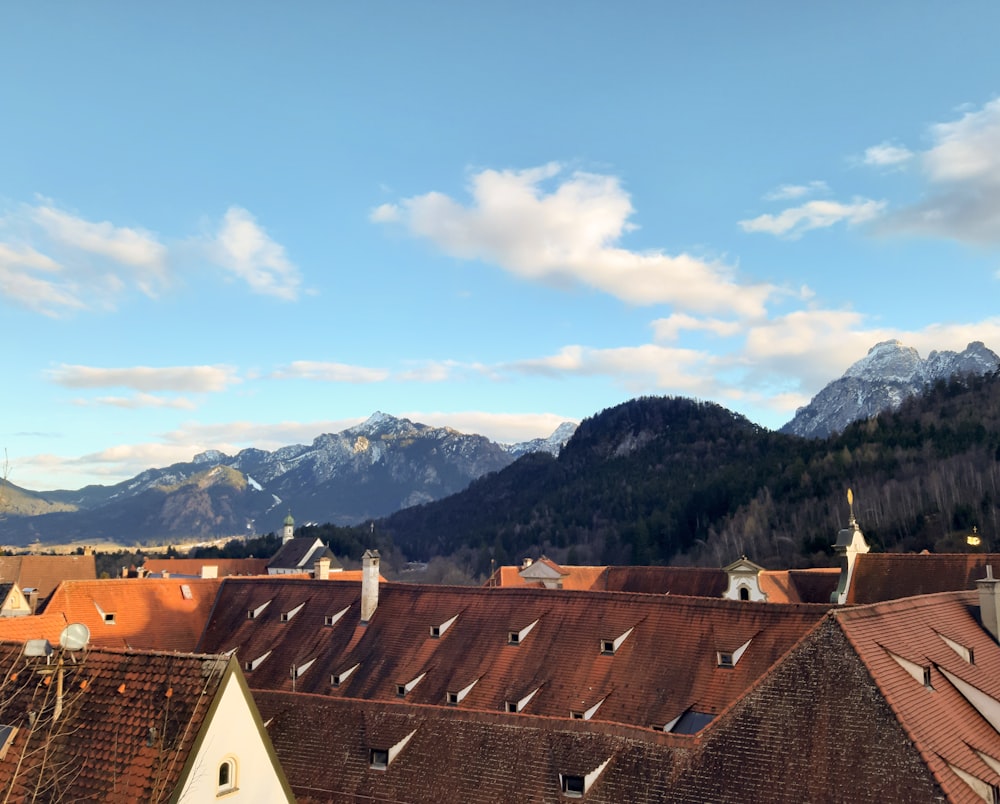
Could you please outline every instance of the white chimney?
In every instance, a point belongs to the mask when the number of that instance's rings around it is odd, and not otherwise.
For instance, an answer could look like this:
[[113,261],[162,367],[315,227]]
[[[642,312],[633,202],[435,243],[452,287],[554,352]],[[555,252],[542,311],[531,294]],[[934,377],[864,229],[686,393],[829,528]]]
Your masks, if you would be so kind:
[[979,597],[981,623],[996,641],[1000,641],[1000,579],[994,578],[991,565],[986,565],[986,577],[976,581]]
[[315,562],[314,569],[314,578],[321,580],[328,580],[330,571],[330,558],[325,556],[320,558]]
[[378,550],[367,550],[362,557],[361,623],[368,624],[378,605],[379,581],[379,562],[380,558]]

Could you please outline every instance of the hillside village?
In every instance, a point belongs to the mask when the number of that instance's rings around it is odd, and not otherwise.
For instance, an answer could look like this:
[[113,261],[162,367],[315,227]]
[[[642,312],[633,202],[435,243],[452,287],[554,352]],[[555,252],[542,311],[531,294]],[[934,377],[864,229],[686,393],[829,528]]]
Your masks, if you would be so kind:
[[386,582],[375,550],[366,551],[361,571],[345,571],[321,541],[295,535],[291,515],[284,522],[281,550],[270,560],[152,559],[123,578],[97,580],[91,556],[45,557],[48,577],[64,574],[54,587],[42,588],[33,556],[4,567],[0,629],[0,789],[9,800],[206,801],[557,802],[996,801],[1000,781],[1000,553],[898,554],[872,552],[857,521],[831,536],[841,567],[768,571],[741,555],[725,568],[562,566],[543,556],[498,569],[481,588]]

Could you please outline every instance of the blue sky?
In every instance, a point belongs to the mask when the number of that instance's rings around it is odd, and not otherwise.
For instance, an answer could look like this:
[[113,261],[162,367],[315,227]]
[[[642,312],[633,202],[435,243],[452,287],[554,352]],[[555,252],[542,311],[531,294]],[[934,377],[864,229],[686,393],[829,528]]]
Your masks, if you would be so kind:
[[0,437],[10,483],[37,490],[113,483],[209,449],[276,448],[349,427],[377,410],[510,442],[536,437],[639,395],[679,395],[714,401],[774,429],[878,341],[896,337],[923,354],[980,340],[1000,352],[997,288],[1000,263],[1000,6],[992,2],[791,3],[373,2],[221,2],[6,4],[0,12],[0,299],[5,377]]

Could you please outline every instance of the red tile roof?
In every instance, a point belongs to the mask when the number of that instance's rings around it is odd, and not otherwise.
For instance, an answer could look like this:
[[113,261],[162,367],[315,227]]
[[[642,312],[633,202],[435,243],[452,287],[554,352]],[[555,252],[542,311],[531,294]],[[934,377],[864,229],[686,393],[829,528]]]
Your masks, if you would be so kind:
[[68,622],[81,622],[89,627],[93,644],[98,646],[175,651],[193,651],[197,645],[215,601],[222,579],[142,579],[134,578],[90,581],[67,581],[60,585],[49,601],[45,613],[61,613]]
[[159,559],[147,558],[143,565],[144,569],[152,573],[168,572],[173,575],[201,576],[203,567],[216,567],[216,577],[226,577],[236,575],[266,575],[269,558],[228,558],[206,559],[174,558]]
[[816,568],[797,570],[762,570],[758,575],[758,581],[761,589],[767,596],[768,602],[794,602],[829,603],[831,595],[837,587],[840,575],[840,568]]
[[[583,721],[465,711],[460,709],[330,698],[324,696],[258,691],[253,694],[299,804],[334,801],[433,802],[439,804],[492,804],[496,802],[557,801],[561,799],[560,774],[582,777],[605,765],[585,795],[584,801],[647,804],[672,800],[670,780],[678,760],[691,745],[691,739]],[[370,749],[386,750],[413,735],[383,771],[370,768]]]
[[0,793],[15,801],[72,801],[143,802],[164,801],[172,794],[226,668],[228,662],[220,657],[130,652],[95,649],[78,653],[75,662],[64,663],[62,714],[53,719],[58,684],[53,675],[40,675],[39,670],[53,671],[57,666],[35,658],[27,666],[20,643],[0,643],[0,671],[3,677],[3,723],[20,727],[0,764]]
[[798,804],[802,802],[850,802],[854,804],[883,804],[887,802],[944,802],[943,792],[880,692],[874,680],[833,617],[829,615],[695,740],[696,746],[682,772],[673,780],[669,800],[681,804],[716,802],[775,804]]
[[849,604],[864,604],[938,592],[975,589],[975,581],[986,576],[985,566],[991,565],[1000,573],[1000,554],[935,554],[867,553],[858,555],[846,601]]
[[[954,768],[959,769],[989,785],[1000,787],[1000,734],[969,699],[969,688],[978,690],[988,706],[1000,712],[1000,647],[980,624],[977,592],[962,592],[931,595],[836,611],[833,615],[917,749],[951,801],[981,801]],[[945,640],[972,652],[970,662]],[[981,753],[994,760],[992,768]]]
[[[824,614],[826,607],[745,603],[697,598],[523,589],[498,590],[382,583],[378,608],[368,626],[359,625],[360,584],[282,580],[271,581],[227,579],[198,649],[214,653],[236,649],[242,665],[255,663],[247,675],[252,689],[291,690],[291,668],[305,668],[294,682],[297,691],[367,699],[396,700],[398,687],[423,677],[405,696],[414,703],[445,704],[449,695],[475,683],[459,705],[464,708],[497,711],[537,690],[523,712],[562,717],[598,706],[592,718],[644,727],[665,725],[689,709],[712,716],[734,700]],[[750,640],[750,646],[734,668],[718,667],[718,652],[734,652]],[[617,640],[626,635],[614,655],[602,655],[602,640]],[[331,685],[331,676],[342,674],[360,665],[338,688]],[[509,634],[533,626],[516,645],[508,644]],[[431,635],[432,626],[442,628],[458,615],[437,638]],[[334,625],[323,623],[339,615]]]
[[637,592],[651,594],[665,594],[720,598],[726,589],[728,581],[727,574],[721,569],[713,568],[655,566],[608,567],[600,585],[595,588],[607,591]]
[[34,555],[0,556],[0,580],[15,581],[21,589],[32,588],[37,589],[39,598],[43,600],[48,597],[59,583],[64,580],[92,580],[96,578],[96,568],[94,554],[86,555]]

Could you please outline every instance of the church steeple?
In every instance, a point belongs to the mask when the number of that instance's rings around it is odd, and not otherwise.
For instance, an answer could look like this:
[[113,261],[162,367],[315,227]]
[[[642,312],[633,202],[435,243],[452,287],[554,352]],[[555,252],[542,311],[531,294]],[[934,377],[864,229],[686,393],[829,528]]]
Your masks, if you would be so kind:
[[290,512],[289,512],[283,522],[282,545],[288,542],[293,538],[295,521]]

